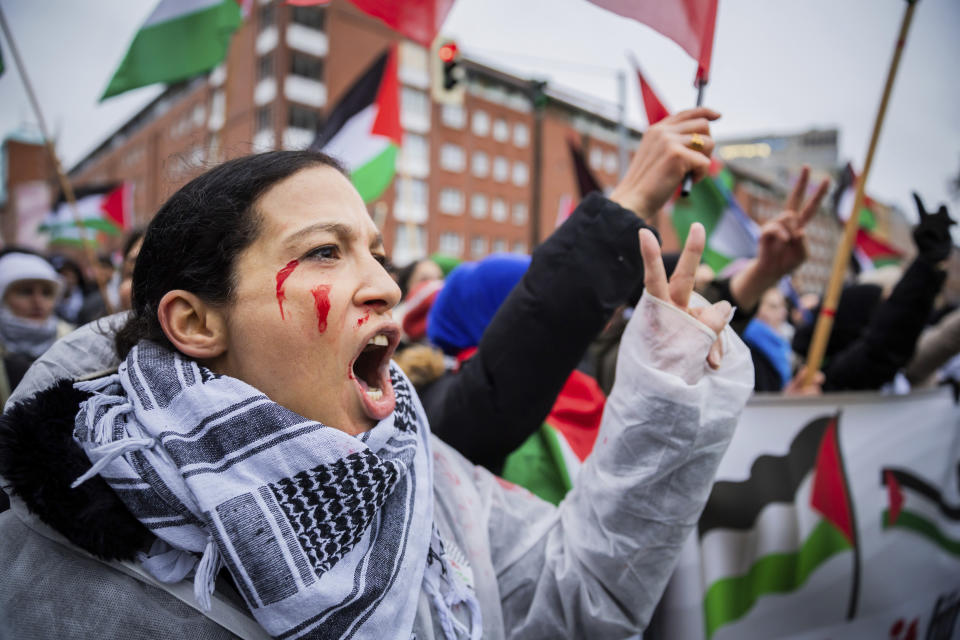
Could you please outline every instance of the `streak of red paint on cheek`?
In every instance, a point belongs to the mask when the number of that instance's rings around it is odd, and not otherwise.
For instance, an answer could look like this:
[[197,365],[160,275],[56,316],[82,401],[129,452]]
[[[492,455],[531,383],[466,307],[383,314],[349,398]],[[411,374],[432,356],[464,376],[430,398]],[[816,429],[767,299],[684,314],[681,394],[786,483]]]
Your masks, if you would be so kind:
[[329,293],[332,288],[328,285],[319,285],[311,290],[315,300],[315,305],[318,321],[318,329],[321,334],[327,330],[327,316],[330,310]]
[[283,303],[285,299],[285,295],[283,287],[285,281],[298,265],[298,260],[292,260],[284,267],[277,272],[276,277],[276,295],[281,315],[281,320],[285,319],[284,316]]
[[357,327],[359,328],[369,320],[370,316],[369,312],[357,320]]

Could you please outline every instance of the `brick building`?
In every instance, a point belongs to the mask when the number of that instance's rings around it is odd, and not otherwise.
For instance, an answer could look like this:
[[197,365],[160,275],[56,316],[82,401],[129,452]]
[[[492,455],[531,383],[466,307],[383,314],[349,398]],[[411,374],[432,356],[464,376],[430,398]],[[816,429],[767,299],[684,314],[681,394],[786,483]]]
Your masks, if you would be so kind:
[[[401,119],[405,135],[394,183],[369,209],[384,234],[386,247],[398,264],[437,251],[470,259],[501,251],[529,252],[534,244],[548,235],[578,196],[566,140],[569,136],[581,143],[600,181],[611,186],[619,174],[616,115],[604,106],[465,59],[467,89],[462,105],[443,105],[431,101],[430,52],[409,41],[399,40],[399,73],[401,85]],[[292,7],[275,0],[259,1],[249,19],[235,33],[225,63],[204,76],[170,87],[77,164],[70,174],[78,185],[128,179],[134,185],[134,223],[142,226],[173,191],[210,165],[258,150],[304,148],[312,141],[318,122],[366,67],[390,44],[398,41],[398,35],[344,1],[335,0],[325,7]],[[628,147],[635,148],[640,133],[630,130]]]
[[55,168],[39,133],[22,131],[8,136],[0,146],[0,237],[3,245],[20,244],[38,248],[42,245],[34,230],[50,204],[53,191],[53,181],[56,175]]

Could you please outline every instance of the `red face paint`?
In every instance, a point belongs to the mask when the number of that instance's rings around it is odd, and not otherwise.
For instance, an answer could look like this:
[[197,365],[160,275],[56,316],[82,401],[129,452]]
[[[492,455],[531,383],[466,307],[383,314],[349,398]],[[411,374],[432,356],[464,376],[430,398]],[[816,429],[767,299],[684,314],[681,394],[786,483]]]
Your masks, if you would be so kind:
[[320,285],[311,290],[315,300],[315,305],[318,321],[318,329],[321,333],[325,332],[327,325],[327,316],[330,309],[329,294],[331,287],[328,285]]
[[282,319],[284,319],[283,303],[285,299],[285,296],[283,288],[284,282],[298,265],[298,260],[292,260],[284,267],[277,272],[276,277],[276,295]]
[[364,323],[368,321],[370,317],[370,316],[369,312],[362,317],[357,320],[357,328],[361,327]]

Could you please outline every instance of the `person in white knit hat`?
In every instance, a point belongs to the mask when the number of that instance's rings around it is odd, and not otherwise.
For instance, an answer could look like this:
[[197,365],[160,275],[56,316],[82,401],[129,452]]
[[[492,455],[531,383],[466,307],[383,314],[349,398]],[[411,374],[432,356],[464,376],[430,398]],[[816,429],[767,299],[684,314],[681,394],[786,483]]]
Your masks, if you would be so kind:
[[19,381],[29,364],[45,352],[55,340],[69,333],[74,328],[56,317],[53,312],[62,288],[61,279],[51,264],[39,255],[18,251],[7,253],[0,258],[0,350],[3,356],[4,365],[0,380],[0,398],[3,402]]

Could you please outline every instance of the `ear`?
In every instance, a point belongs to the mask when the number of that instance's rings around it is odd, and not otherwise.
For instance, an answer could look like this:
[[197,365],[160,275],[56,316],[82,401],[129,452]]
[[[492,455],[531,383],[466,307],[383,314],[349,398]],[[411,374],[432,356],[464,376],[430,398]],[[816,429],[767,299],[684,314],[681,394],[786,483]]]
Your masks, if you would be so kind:
[[222,311],[202,300],[194,294],[184,290],[171,290],[162,297],[158,306],[158,319],[164,333],[176,349],[188,356],[201,361],[218,357],[226,351],[228,345],[225,318]]

